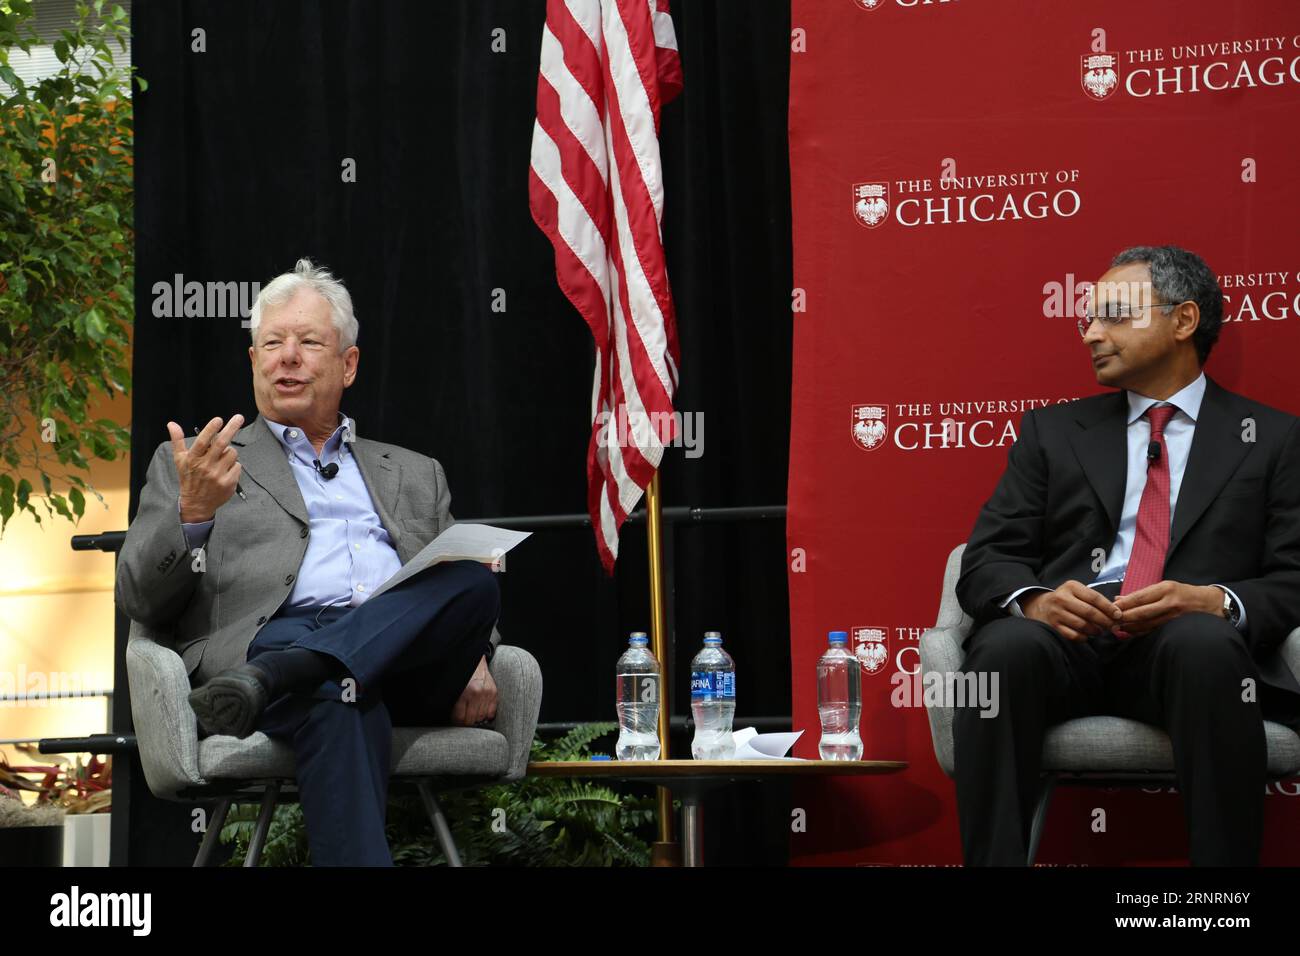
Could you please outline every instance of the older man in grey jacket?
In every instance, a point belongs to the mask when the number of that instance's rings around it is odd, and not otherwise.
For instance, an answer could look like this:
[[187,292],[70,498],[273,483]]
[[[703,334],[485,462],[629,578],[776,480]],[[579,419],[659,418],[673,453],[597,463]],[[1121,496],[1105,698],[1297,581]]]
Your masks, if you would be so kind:
[[384,829],[393,724],[486,724],[496,716],[496,689],[487,665],[499,637],[495,625],[500,600],[494,576],[484,565],[462,561],[432,565],[411,559],[453,522],[445,474],[435,459],[359,436],[353,421],[340,413],[341,392],[356,379],[359,357],[351,298],[341,282],[306,259],[262,288],[252,311],[250,357],[258,415],[253,423],[215,418],[189,439],[175,421],[155,454],[119,559],[116,586],[117,605],[133,619],[170,632],[196,687],[189,698],[204,732],[245,737],[256,729],[293,743],[313,864],[391,865]]

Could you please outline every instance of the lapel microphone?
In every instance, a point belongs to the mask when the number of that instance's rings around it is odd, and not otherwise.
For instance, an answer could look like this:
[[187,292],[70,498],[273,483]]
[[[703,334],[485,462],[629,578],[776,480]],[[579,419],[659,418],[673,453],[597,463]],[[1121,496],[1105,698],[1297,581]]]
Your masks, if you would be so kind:
[[314,459],[313,463],[316,469],[326,481],[333,479],[337,474],[340,466],[335,462],[322,466],[319,459]]
[[1147,457],[1148,461],[1158,461],[1161,456],[1161,443],[1157,441],[1153,441],[1149,443],[1147,451]]

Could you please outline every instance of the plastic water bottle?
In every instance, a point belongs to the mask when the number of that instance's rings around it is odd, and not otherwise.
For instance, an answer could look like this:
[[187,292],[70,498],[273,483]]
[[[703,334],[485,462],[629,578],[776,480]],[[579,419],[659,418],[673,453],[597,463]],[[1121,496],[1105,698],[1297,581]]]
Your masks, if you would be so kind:
[[710,631],[705,633],[704,646],[691,663],[691,700],[695,729],[691,750],[693,758],[701,760],[725,760],[734,758],[735,747],[732,729],[735,707],[735,662],[723,648],[720,632]]
[[863,747],[859,732],[861,709],[861,663],[847,648],[847,632],[832,630],[829,634],[829,648],[819,660],[817,666],[819,711],[822,728],[819,751],[822,760],[857,760],[861,758]]
[[660,693],[660,666],[649,647],[646,632],[634,632],[630,635],[629,647],[618,660],[616,667],[616,689],[617,711],[620,731],[616,746],[616,755],[619,760],[658,760],[661,750],[658,728]]

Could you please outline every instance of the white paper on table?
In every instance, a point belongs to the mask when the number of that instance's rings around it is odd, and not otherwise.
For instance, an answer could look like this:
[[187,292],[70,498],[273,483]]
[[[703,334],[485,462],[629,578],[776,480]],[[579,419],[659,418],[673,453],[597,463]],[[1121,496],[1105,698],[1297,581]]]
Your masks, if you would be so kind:
[[417,557],[422,559],[427,558],[429,564],[447,561],[470,560],[482,563],[492,563],[530,536],[532,532],[522,532],[476,523],[461,524],[451,525],[421,551]]
[[749,727],[734,732],[735,754],[732,759],[741,760],[803,760],[804,758],[785,757],[804,732],[758,734],[755,728]]

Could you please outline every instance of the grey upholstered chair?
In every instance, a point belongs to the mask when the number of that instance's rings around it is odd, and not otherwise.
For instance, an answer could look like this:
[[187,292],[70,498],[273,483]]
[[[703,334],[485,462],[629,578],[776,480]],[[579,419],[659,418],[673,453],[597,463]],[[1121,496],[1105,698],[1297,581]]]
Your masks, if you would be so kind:
[[[1092,716],[1067,721],[1050,728],[1045,738],[1042,763],[1043,779],[1031,827],[1028,863],[1034,863],[1053,788],[1059,783],[1108,786],[1173,782],[1175,778],[1171,743],[1165,731],[1137,721],[1113,716]],[[973,630],[973,619],[961,609],[955,593],[965,543],[953,549],[946,564],[938,622],[922,634],[920,649],[922,672],[960,672],[963,659],[962,643]],[[1265,721],[1269,779],[1289,777],[1300,771],[1300,736],[1283,724]],[[949,778],[954,775],[953,707],[927,707],[936,759]],[[1291,670],[1300,677],[1300,627],[1290,633],[1280,650]]]
[[[261,808],[244,866],[257,866],[278,797],[295,795],[295,759],[291,745],[257,731],[243,739],[223,734],[199,739],[196,717],[188,702],[191,686],[180,656],[166,645],[165,635],[132,621],[126,655],[132,714],[142,767],[150,790],[160,798],[186,802],[218,802],[193,865],[207,866],[232,803],[260,801]],[[542,686],[541,671],[534,657],[523,649],[500,644],[489,666],[499,694],[494,728],[446,727],[394,727],[392,780],[416,785],[450,866],[461,866],[460,857],[434,793],[522,779],[525,774],[541,704]]]

